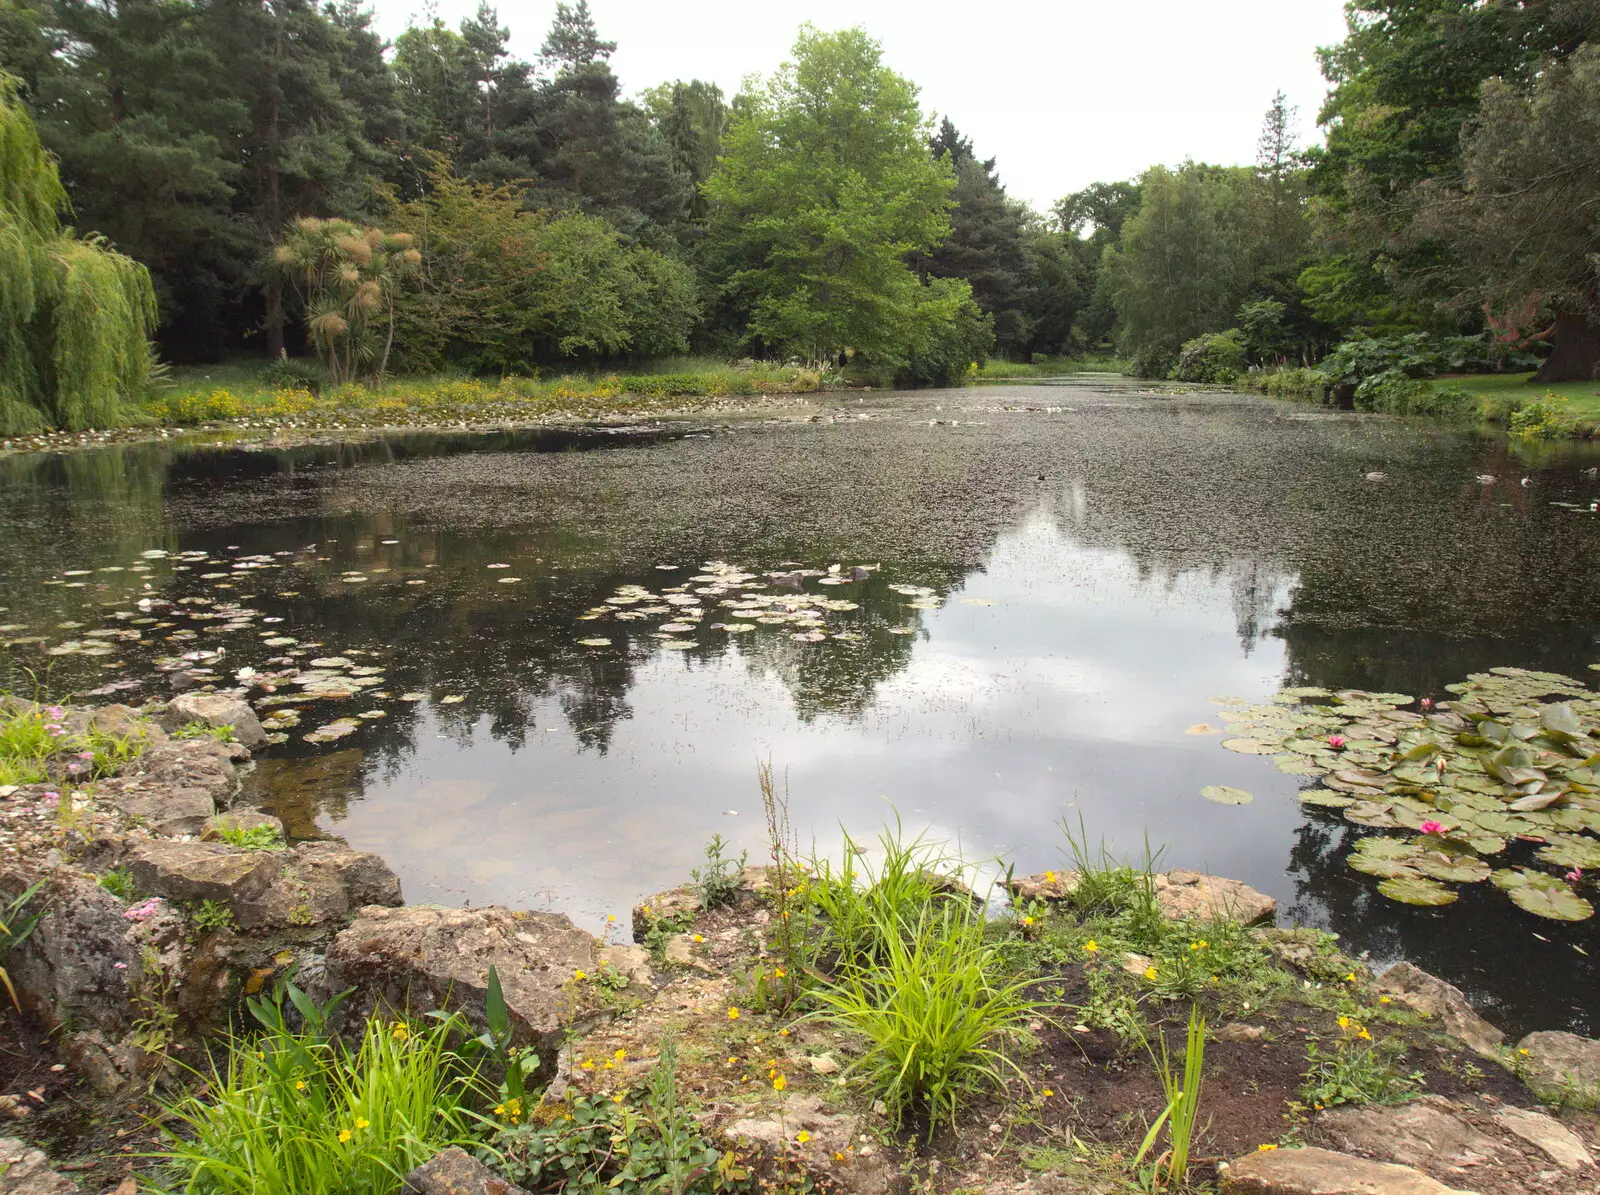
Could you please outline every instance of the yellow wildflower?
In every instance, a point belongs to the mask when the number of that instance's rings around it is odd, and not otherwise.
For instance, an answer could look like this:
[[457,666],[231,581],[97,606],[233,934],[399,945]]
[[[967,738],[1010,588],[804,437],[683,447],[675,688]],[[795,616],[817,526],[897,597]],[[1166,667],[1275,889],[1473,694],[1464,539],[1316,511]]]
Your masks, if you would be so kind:
[[787,1028],[779,1029],[779,1036],[786,1037],[790,1036],[791,1031]]
[[295,1084],[295,1090],[300,1091],[305,1090],[307,1086],[306,1082],[302,1080],[297,1080]]
[[696,934],[692,935],[692,941],[696,943],[703,943],[705,939],[702,934]]
[[784,1075],[778,1074],[772,1080],[773,1089],[781,1092],[786,1088],[787,1082]]
[[1025,926],[1031,926],[1035,924],[1035,919],[1029,915],[1024,915],[1021,919],[1021,923]]
[[1158,969],[1153,965],[1148,967],[1144,973],[1144,977],[1148,980],[1155,981],[1158,976]]
[[348,1130],[341,1130],[338,1135],[338,1139],[340,1143],[347,1143],[351,1140],[352,1136],[351,1132]]
[[590,1071],[595,1070],[595,1063],[591,1060],[585,1060],[580,1064],[582,1069]]
[[1338,1024],[1341,1029],[1348,1029],[1352,1023],[1348,1016],[1341,1015],[1338,1019]]
[[1045,882],[1051,884],[1055,883],[1057,878],[1056,872],[1052,870],[1047,870],[1044,874]]
[[1084,946],[1085,951],[1090,954],[1097,952],[1100,948],[1096,940],[1090,939]]
[[574,971],[574,980],[581,981],[586,980],[588,977],[586,972],[580,969]]
[[604,1064],[602,1069],[615,1069],[615,1064],[612,1060],[607,1060]]
[[1390,997],[1386,996],[1380,996],[1379,1002],[1383,1004],[1387,1004],[1392,1002]]
[[782,978],[786,977],[786,972],[781,966],[774,969],[776,978]]
[[392,1036],[394,1040],[403,1042],[407,1040],[409,1036],[409,1030],[404,1024],[396,1024],[392,1031]]
[[1271,1142],[1266,1144],[1262,1144],[1258,1146],[1258,1151],[1262,1151],[1262,1152],[1275,1150],[1279,1147]]
[[623,1061],[626,1057],[626,1050],[623,1048],[619,1048],[613,1052],[613,1058],[617,1061]]
[[727,1011],[727,1016],[729,1020],[736,1020],[740,1018],[740,1013],[737,1007],[730,1006]]
[[1371,1041],[1373,1036],[1370,1033],[1365,1027],[1361,1027],[1357,1032],[1356,1036],[1364,1040]]
[[1054,1093],[1053,1089],[1048,1088],[1044,1088],[1041,1095],[1046,1098],[1053,1097]]
[[836,1151],[833,1155],[833,1160],[836,1162],[841,1162],[845,1160],[845,1155],[841,1152]]
[[1357,981],[1356,973],[1352,972],[1345,975],[1345,981],[1353,983]]
[[730,1056],[727,1060],[727,1065],[736,1065],[739,1061],[736,1056]]
[[802,1130],[796,1135],[796,1143],[803,1145],[811,1140],[811,1136],[808,1131]]
[[354,1122],[354,1126],[356,1130],[363,1130],[370,1127],[370,1122],[363,1118],[358,1117]]

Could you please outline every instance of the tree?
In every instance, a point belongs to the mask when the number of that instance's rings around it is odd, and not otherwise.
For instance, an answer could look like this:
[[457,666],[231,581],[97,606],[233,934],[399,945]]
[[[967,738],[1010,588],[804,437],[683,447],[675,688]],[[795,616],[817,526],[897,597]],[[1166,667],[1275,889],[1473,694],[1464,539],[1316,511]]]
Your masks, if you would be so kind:
[[422,260],[410,234],[361,227],[344,220],[303,217],[293,223],[274,250],[274,260],[299,297],[310,340],[322,358],[333,384],[354,380],[364,369],[380,380],[385,376],[395,336],[397,295],[406,278],[413,274]]
[[729,108],[718,85],[697,80],[663,83],[640,94],[640,103],[669,149],[673,170],[688,182],[692,189],[690,216],[694,219],[704,218],[706,206],[700,187],[714,172],[729,117]]
[[35,125],[18,100],[18,83],[12,76],[0,74],[0,430],[10,435],[51,426],[73,429],[116,425],[126,405],[141,397],[150,373],[149,339],[156,322],[155,294],[147,269],[108,248],[99,237],[79,238],[60,224],[60,214],[68,204],[55,164],[42,147]]
[[950,195],[956,204],[950,214],[950,236],[921,260],[926,273],[936,277],[966,279],[978,308],[992,316],[996,345],[1002,353],[1019,354],[1032,340],[1037,287],[1027,237],[1029,212],[1025,206],[1009,199],[995,172],[995,159],[979,160],[947,116],[928,145],[935,158],[949,163],[957,182]]
[[1441,274],[1456,299],[1483,305],[1493,313],[1515,312],[1537,302],[1554,314],[1553,351],[1536,375],[1542,382],[1587,381],[1600,377],[1600,45],[1590,45],[1543,70],[1527,96],[1500,78],[1486,80],[1482,86],[1481,110],[1463,145],[1461,186],[1424,186],[1417,230],[1426,239],[1440,239],[1457,251]]
[[608,59],[616,49],[616,43],[600,39],[586,0],[578,0],[576,6],[558,2],[552,25],[541,51],[541,56],[547,64],[561,71],[580,70]]
[[[1140,190],[1138,181],[1098,182],[1058,200],[1051,211],[1076,263],[1077,290],[1085,303],[1077,319],[1077,329],[1088,345],[1100,344],[1112,335],[1117,317],[1109,279],[1102,268],[1108,251],[1118,245],[1124,223],[1139,210]],[[1065,279],[1062,271],[1057,269],[1057,279]]]
[[[720,167],[704,187],[716,207],[715,232],[738,264],[726,284],[748,305],[750,333],[769,345],[816,362],[833,360],[848,347],[887,364],[907,361],[927,289],[906,262],[908,254],[930,252],[948,233],[953,175],[949,164],[928,154],[928,128],[912,84],[883,65],[880,45],[858,29],[826,34],[806,25],[794,45],[794,58],[736,105]],[[942,289],[946,300],[959,290]]]

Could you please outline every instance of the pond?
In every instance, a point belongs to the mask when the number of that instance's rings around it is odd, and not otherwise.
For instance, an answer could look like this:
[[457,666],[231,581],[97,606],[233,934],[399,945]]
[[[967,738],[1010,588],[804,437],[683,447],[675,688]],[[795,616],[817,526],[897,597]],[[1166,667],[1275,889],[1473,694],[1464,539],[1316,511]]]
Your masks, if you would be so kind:
[[[1022,873],[1063,866],[1062,817],[1130,857],[1159,846],[1163,862],[1243,879],[1280,900],[1280,922],[1325,926],[1378,963],[1406,957],[1460,985],[1503,1028],[1600,1030],[1600,936],[1594,920],[1572,924],[1533,918],[1481,883],[1444,910],[1395,905],[1343,861],[1360,830],[1294,799],[1311,781],[1219,747],[1216,695],[1259,701],[1292,684],[1442,697],[1470,672],[1508,664],[1592,680],[1600,652],[1600,451],[1589,445],[1525,447],[1491,436],[1211,393],[1163,394],[1114,378],[1086,376],[1049,383],[831,396],[818,417],[777,415],[561,432],[432,433],[299,446],[191,440],[0,460],[0,634],[10,683],[126,700],[168,694],[173,668],[231,685],[240,670],[285,740],[261,752],[248,786],[300,836],[334,833],[391,861],[411,901],[553,907],[596,930],[642,895],[680,882],[715,832],[759,858],[765,846],[757,763],[785,779],[801,842],[836,849],[840,826],[868,836],[894,815],[978,858],[1003,853]],[[1247,788],[1257,799],[1235,807],[1201,797],[1208,784]]]

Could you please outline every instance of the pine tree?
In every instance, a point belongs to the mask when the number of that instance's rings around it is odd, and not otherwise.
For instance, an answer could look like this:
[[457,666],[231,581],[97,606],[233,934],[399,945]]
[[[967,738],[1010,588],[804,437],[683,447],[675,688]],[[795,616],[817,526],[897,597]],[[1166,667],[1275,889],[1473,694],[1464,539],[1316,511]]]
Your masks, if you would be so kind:
[[541,52],[542,59],[559,72],[580,70],[608,59],[616,48],[616,43],[600,39],[586,0],[579,0],[575,7],[558,1],[553,23]]
[[0,433],[13,434],[51,426],[74,429],[117,424],[126,405],[140,397],[149,377],[149,338],[156,320],[155,296],[147,269],[108,248],[100,237],[77,238],[59,222],[68,201],[55,164],[42,147],[36,127],[18,99],[18,81],[0,73]]

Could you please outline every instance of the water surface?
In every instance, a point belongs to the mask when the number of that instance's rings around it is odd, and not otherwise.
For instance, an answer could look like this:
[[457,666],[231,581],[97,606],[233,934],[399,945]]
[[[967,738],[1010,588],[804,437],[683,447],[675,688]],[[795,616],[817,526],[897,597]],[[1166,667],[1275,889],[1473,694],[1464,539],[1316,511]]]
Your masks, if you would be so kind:
[[[1600,486],[1583,472],[1600,458],[1591,446],[1517,447],[1493,437],[1216,394],[1158,395],[1116,380],[1078,379],[1058,384],[838,397],[829,416],[680,423],[639,432],[428,434],[299,448],[150,445],[0,461],[0,623],[11,667],[49,668],[51,685],[130,699],[167,691],[152,659],[225,649],[193,666],[271,671],[337,656],[382,678],[357,697],[295,703],[303,722],[262,756],[249,786],[302,836],[332,832],[391,860],[410,900],[558,908],[594,929],[642,895],[680,881],[713,832],[760,855],[764,836],[755,765],[767,759],[788,785],[796,829],[824,847],[893,817],[1029,871],[1062,865],[1062,816],[1134,854],[1148,837],[1167,863],[1236,876],[1278,897],[1288,921],[1330,927],[1379,963],[1406,956],[1458,983],[1506,1028],[1600,1029],[1600,933],[1531,918],[1482,884],[1442,911],[1395,906],[1342,864],[1352,828],[1297,806],[1298,779],[1185,730],[1216,718],[1215,694],[1261,699],[1289,683],[1434,695],[1469,672],[1504,663],[1583,676],[1600,655]],[[865,567],[865,579],[802,591],[855,602],[827,625],[850,636],[805,643],[783,624],[736,636],[699,625],[687,650],[663,648],[654,621],[578,620],[624,586],[679,588],[715,560],[751,572]],[[336,742],[305,743],[317,724],[362,712],[381,713]],[[1218,806],[1198,796],[1205,784],[1239,785],[1258,795],[1248,807]],[[82,638],[95,627],[140,631],[139,640]],[[105,654],[43,654],[65,640]],[[895,585],[933,590],[921,609]]]

